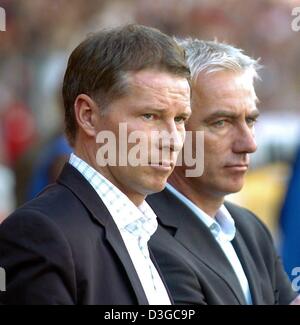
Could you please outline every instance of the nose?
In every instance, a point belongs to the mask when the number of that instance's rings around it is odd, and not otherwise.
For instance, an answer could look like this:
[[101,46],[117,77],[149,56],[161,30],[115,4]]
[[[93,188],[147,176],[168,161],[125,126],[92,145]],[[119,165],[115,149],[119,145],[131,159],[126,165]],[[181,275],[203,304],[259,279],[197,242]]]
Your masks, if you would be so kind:
[[233,151],[236,153],[253,153],[257,150],[257,146],[254,134],[254,132],[253,128],[251,128],[246,124],[242,126],[241,126],[239,130],[236,134],[235,139],[233,146]]
[[176,121],[173,121],[169,123],[168,124],[164,129],[160,130],[162,136],[159,142],[159,148],[162,150],[169,150],[174,152],[178,152],[182,149],[185,138],[185,130],[184,126],[179,128],[178,127],[175,122]]

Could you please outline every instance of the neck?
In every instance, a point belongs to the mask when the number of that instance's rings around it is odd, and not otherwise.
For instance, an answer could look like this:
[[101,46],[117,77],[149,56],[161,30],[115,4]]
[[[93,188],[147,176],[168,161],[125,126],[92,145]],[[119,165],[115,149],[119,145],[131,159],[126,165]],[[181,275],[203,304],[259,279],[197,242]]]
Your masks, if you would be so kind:
[[175,169],[175,170],[172,174],[168,180],[169,183],[190,200],[202,210],[211,217],[215,219],[217,212],[223,203],[224,201],[224,196],[220,196],[214,195],[205,190],[205,188],[201,188],[192,182],[190,182],[190,178],[186,177]]
[[[146,196],[131,190],[118,181],[111,172],[111,169],[107,166],[102,167],[97,164],[96,157],[96,149],[94,153],[91,149],[92,145],[85,145],[85,142],[81,142],[83,143],[75,145],[74,152],[79,158],[83,160],[108,180],[114,185],[132,201],[136,206],[140,206],[145,199]],[[114,167],[117,168],[123,168],[121,167]]]

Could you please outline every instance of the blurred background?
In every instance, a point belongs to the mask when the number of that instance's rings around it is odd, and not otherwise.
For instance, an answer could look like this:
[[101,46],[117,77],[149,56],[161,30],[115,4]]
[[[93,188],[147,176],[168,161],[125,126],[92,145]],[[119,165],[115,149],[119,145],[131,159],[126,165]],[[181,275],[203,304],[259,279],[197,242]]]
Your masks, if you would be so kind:
[[261,115],[256,128],[256,135],[259,149],[253,156],[251,169],[247,176],[245,188],[239,193],[227,198],[251,209],[267,224],[273,235],[279,251],[282,255],[287,272],[292,277],[292,269],[300,264],[300,196],[300,154],[298,148],[300,144],[300,33],[292,30],[292,9],[300,6],[300,0],[150,0],[0,0],[0,6],[6,11],[6,31],[0,32],[0,222],[13,210],[38,193],[42,187],[54,180],[70,151],[63,135],[63,110],[61,102],[61,83],[69,54],[88,33],[107,27],[134,22],[156,27],[170,35],[182,37],[190,36],[208,40],[215,39],[227,42],[244,50],[246,54],[258,58],[264,67],[260,72],[261,80],[256,83]]

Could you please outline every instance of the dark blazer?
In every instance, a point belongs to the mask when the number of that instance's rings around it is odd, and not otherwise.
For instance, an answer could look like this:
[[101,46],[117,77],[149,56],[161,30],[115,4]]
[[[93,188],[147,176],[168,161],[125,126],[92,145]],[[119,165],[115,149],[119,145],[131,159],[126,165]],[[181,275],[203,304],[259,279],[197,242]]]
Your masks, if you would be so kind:
[[0,266],[4,268],[6,272],[7,283],[6,292],[0,292],[0,303],[9,304],[148,304],[144,291],[118,229],[106,207],[92,187],[80,173],[69,164],[66,164],[56,184],[49,187],[36,198],[17,210],[0,225]]
[[[150,245],[176,304],[230,304],[235,305],[246,304],[240,285],[227,258],[209,230],[199,218],[183,203],[166,188],[163,192],[148,196],[147,201],[158,216],[160,224],[157,231],[151,239]],[[280,261],[276,254],[270,233],[254,214],[247,210],[226,202],[227,208],[235,221],[236,229],[236,236],[232,242],[243,267],[248,280],[252,296],[253,304],[288,304],[298,295],[292,291],[291,286]]]

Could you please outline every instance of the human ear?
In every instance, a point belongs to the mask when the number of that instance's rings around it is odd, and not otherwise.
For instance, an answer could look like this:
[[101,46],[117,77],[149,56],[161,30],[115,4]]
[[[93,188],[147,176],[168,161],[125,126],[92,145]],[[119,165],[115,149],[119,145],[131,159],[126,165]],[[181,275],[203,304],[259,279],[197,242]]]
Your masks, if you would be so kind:
[[97,133],[97,129],[96,124],[97,118],[95,117],[99,117],[99,108],[95,102],[92,98],[85,94],[82,94],[78,95],[75,101],[74,106],[75,114],[78,126],[81,130],[89,136],[94,137],[95,137]]

